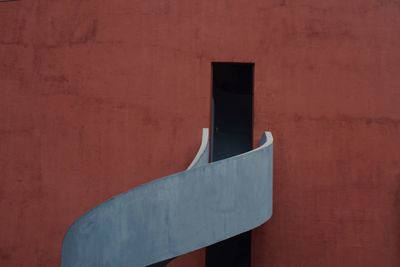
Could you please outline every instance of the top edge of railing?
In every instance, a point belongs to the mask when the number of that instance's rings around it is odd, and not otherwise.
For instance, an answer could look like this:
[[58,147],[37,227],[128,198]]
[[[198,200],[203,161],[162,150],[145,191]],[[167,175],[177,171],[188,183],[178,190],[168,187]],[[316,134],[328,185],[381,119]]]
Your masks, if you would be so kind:
[[202,155],[206,152],[208,146],[209,134],[209,129],[207,128],[203,128],[202,131],[202,138],[200,147],[195,157],[187,169],[188,170],[189,170],[195,166],[200,159]]

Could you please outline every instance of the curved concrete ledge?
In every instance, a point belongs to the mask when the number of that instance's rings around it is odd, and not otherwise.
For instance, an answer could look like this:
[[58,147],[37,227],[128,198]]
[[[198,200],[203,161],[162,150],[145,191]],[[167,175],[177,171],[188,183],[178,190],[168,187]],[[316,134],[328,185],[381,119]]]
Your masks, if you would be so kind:
[[272,215],[272,148],[273,141],[271,133],[267,132],[263,135],[260,147],[244,154],[208,164],[208,131],[203,131],[203,140],[198,153],[188,170],[158,179],[119,195],[101,204],[84,215],[73,224],[65,235],[62,250],[62,267],[141,267],[165,260],[215,243],[252,229],[267,221]]
[[203,128],[202,131],[202,139],[201,144],[197,153],[194,159],[191,163],[187,169],[188,170],[192,168],[202,166],[208,164],[208,159],[209,147],[208,142],[209,136],[209,132],[208,128]]

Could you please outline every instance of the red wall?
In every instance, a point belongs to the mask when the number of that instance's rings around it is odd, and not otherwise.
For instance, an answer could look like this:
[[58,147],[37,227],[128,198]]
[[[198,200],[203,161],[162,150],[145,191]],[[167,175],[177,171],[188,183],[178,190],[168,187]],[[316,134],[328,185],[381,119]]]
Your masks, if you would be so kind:
[[[274,215],[271,221],[253,232],[253,266],[400,266],[400,260],[400,90],[400,2],[395,0],[271,0],[267,1],[213,0],[169,1],[165,0],[61,1],[36,1],[0,2],[0,267],[50,267],[58,265],[61,241],[68,226],[88,209],[114,195],[146,181],[184,169],[194,156],[200,141],[201,128],[209,126],[210,114],[211,61],[236,61],[255,62],[255,140],[267,129],[274,133]],[[204,250],[176,260],[171,266],[204,267]]]

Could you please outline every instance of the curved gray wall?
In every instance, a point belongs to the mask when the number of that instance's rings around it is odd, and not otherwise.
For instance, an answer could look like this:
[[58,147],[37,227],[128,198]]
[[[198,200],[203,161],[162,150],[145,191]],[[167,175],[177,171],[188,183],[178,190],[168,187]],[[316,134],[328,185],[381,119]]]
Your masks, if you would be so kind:
[[167,259],[210,245],[254,228],[267,221],[272,214],[272,136],[268,131],[263,135],[260,147],[249,152],[230,158],[208,164],[208,130],[203,130],[203,141],[198,154],[188,170],[158,179],[119,195],[98,206],[77,220],[70,228],[64,238],[62,250],[62,267],[141,267]]

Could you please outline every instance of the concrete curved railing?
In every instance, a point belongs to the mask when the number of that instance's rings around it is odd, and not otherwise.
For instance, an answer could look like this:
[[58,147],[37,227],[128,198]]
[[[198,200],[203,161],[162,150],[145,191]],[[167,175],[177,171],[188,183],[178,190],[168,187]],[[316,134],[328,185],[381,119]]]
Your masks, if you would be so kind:
[[93,209],[77,220],[70,228],[64,237],[62,249],[62,267],[141,267],[156,263],[215,243],[255,228],[268,220],[272,214],[272,148],[273,141],[271,133],[267,132],[263,134],[260,147],[249,152],[217,162],[208,163],[208,129],[204,129],[201,147],[190,167],[185,171],[158,179],[116,196]]

